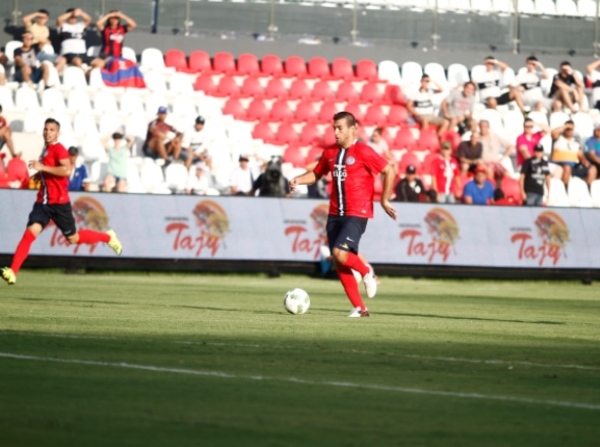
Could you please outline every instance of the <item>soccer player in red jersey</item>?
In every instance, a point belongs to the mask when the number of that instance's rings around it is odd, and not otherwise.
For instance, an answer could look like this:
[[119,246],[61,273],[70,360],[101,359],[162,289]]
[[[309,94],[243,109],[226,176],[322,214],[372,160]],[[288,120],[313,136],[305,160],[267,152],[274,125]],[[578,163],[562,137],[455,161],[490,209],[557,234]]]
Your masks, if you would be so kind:
[[30,214],[26,230],[14,254],[11,266],[3,268],[0,273],[3,279],[10,285],[16,283],[16,276],[22,264],[28,256],[31,245],[51,219],[71,244],[91,244],[101,242],[108,244],[117,255],[121,254],[122,246],[114,231],[101,232],[85,229],[77,231],[68,192],[69,177],[73,167],[70,160],[68,151],[58,141],[60,126],[59,122],[52,118],[48,118],[45,122],[43,133],[45,147],[39,160],[33,160],[29,162],[29,167],[37,171],[40,182],[40,186],[36,201]]
[[290,180],[289,184],[292,191],[299,185],[312,184],[328,173],[332,172],[333,182],[333,189],[330,199],[329,212],[326,230],[329,243],[339,277],[345,291],[354,308],[348,317],[368,317],[369,313],[363,301],[353,274],[352,268],[362,275],[368,298],[374,297],[377,289],[377,282],[372,269],[359,258],[358,251],[360,239],[366,228],[368,219],[373,217],[374,177],[380,173],[384,175],[382,196],[380,202],[384,210],[395,221],[398,215],[389,201],[395,176],[394,167],[370,147],[358,141],[358,124],[353,114],[343,111],[333,116],[333,126],[337,144],[325,149],[314,169]]

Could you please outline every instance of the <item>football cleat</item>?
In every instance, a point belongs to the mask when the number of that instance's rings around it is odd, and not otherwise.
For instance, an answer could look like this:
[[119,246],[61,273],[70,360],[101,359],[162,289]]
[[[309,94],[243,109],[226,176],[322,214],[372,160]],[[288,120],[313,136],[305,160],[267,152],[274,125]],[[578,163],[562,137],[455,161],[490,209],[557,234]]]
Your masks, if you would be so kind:
[[369,266],[369,272],[363,276],[363,280],[365,287],[366,293],[368,298],[372,298],[376,295],[377,291],[377,279],[371,266]]
[[119,256],[120,256],[122,251],[122,245],[118,238],[114,230],[109,230],[106,232],[110,237],[110,241],[109,239],[108,246]]
[[348,316],[350,318],[356,318],[369,317],[370,315],[367,309],[362,310],[360,307],[356,307],[358,308],[353,309]]
[[12,269],[8,267],[4,267],[3,269],[2,267],[1,274],[2,278],[6,281],[8,285],[12,285],[15,284],[16,280],[16,276]]

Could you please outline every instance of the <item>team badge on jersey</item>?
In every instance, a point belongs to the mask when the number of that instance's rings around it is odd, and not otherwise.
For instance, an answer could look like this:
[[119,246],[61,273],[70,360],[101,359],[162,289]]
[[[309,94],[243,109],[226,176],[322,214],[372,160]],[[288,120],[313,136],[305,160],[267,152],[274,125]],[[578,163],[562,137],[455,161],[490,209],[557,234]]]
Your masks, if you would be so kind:
[[352,156],[348,157],[348,158],[346,162],[347,165],[353,165],[355,162],[355,158]]

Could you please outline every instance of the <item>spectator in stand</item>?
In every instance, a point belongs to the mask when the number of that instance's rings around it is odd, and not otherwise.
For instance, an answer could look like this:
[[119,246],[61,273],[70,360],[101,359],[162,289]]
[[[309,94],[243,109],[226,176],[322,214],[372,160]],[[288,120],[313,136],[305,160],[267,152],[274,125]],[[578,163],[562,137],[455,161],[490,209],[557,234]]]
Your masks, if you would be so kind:
[[14,59],[17,70],[15,74],[15,80],[26,84],[32,87],[37,84],[42,80],[44,81],[44,86],[48,87],[49,70],[47,65],[40,62],[36,55],[40,52],[37,46],[33,44],[33,36],[29,31],[22,34],[23,44],[21,47],[14,50]]
[[[80,8],[69,8],[66,12],[58,17],[57,22],[57,27],[61,42],[61,49],[60,54],[64,56],[68,64],[83,68],[83,64],[89,64],[93,58],[87,56],[86,43],[84,37],[85,31],[92,21],[91,17]],[[79,18],[83,19],[80,22]]]
[[458,126],[458,131],[461,135],[471,129],[472,117],[476,103],[475,94],[475,84],[470,81],[465,83],[461,89],[453,89],[448,96],[442,101],[440,109],[440,115],[448,121],[450,130]]
[[[448,129],[449,123],[445,118],[434,114],[433,95],[444,91],[438,84],[431,80],[427,74],[423,74],[418,91],[408,95],[407,109],[409,113],[416,122],[421,124],[421,130],[427,130],[430,124],[438,127],[438,136],[441,136]],[[430,87],[431,83],[435,86]]]
[[65,58],[54,53],[54,49],[50,40],[50,31],[47,25],[49,18],[49,12],[43,8],[33,13],[27,15],[23,17],[23,23],[26,31],[31,33],[33,37],[33,44],[37,46],[39,50],[37,57],[40,62],[47,61],[54,64],[59,72],[61,72],[66,64],[66,60]]
[[392,164],[396,162],[393,156],[391,155],[387,141],[382,137],[383,128],[378,127],[373,130],[369,143],[369,144],[378,154],[382,156]]
[[525,70],[520,71],[515,80],[516,87],[520,90],[524,104],[532,110],[541,110],[544,106],[544,95],[541,86],[541,79],[548,79],[548,74],[545,68],[541,62],[539,62],[535,56],[531,56],[526,59]]
[[232,195],[251,195],[253,189],[254,179],[255,178],[253,170],[250,165],[250,161],[248,155],[239,155],[239,166],[234,169],[231,174],[230,185],[230,191]]
[[586,69],[585,86],[590,89],[592,89],[592,98],[596,98],[596,103],[592,105],[593,108],[600,109],[600,90],[600,73],[597,71],[600,66],[600,58],[588,65]]
[[20,157],[21,153],[15,152],[14,146],[12,138],[12,131],[5,118],[2,114],[3,109],[0,104],[0,151],[5,143],[10,153],[13,158]]
[[500,179],[507,174],[507,170],[501,162],[512,163],[509,158],[515,147],[510,141],[490,131],[490,126],[488,120],[482,120],[479,122],[480,138],[482,146],[482,158],[485,165],[488,169],[490,179]]
[[480,165],[485,165],[482,158],[483,150],[482,142],[480,141],[481,137],[478,131],[472,131],[469,141],[462,141],[457,148],[457,157],[461,165],[461,170],[466,170],[471,173],[475,173],[475,168]]
[[127,191],[127,162],[130,157],[132,148],[135,142],[135,138],[131,136],[126,136],[119,132],[114,132],[110,138],[104,138],[102,142],[107,152],[109,161],[108,162],[107,173],[104,179],[103,187],[103,191],[110,192],[114,190],[121,193]]
[[572,175],[585,179],[589,186],[597,176],[597,168],[586,158],[579,142],[575,137],[575,126],[573,121],[569,120],[562,126],[552,129],[551,135],[553,140],[552,161],[557,164],[563,166],[563,174],[562,179],[566,188]]
[[394,200],[401,202],[419,202],[423,201],[426,190],[421,180],[416,177],[416,169],[414,165],[409,165],[406,169],[406,176],[398,182],[394,190],[395,197]]
[[550,170],[548,162],[544,158],[544,147],[538,144],[534,148],[534,156],[525,160],[521,168],[521,172],[519,182],[523,204],[529,206],[542,206],[544,194],[544,183],[548,191],[550,190]]
[[494,200],[494,193],[495,189],[491,182],[487,178],[488,172],[486,166],[478,165],[475,170],[475,178],[465,185],[463,193],[463,201],[467,204],[484,205],[493,204]]
[[212,159],[209,149],[205,146],[206,136],[206,132],[204,132],[205,120],[202,116],[196,116],[195,123],[191,130],[185,132],[182,141],[182,153],[181,157],[184,161],[188,170],[192,163],[204,162],[206,166],[209,170],[212,170]]
[[5,85],[6,81],[6,72],[5,67],[8,63],[8,59],[4,52],[0,50],[0,85]]
[[481,101],[489,108],[496,109],[498,105],[504,105],[509,103],[514,100],[523,114],[526,112],[522,97],[519,89],[512,86],[508,86],[509,91],[501,93],[501,85],[504,79],[504,73],[508,67],[506,63],[499,61],[492,56],[488,56],[483,62],[487,70],[476,79],[474,77],[473,81],[478,87]]
[[213,195],[217,192],[214,179],[208,167],[205,162],[200,161],[195,164],[195,166],[189,170],[188,180],[186,186],[186,194],[207,195]]
[[166,121],[168,111],[167,107],[161,106],[157,111],[157,118],[149,123],[147,135],[143,148],[144,154],[149,157],[154,158],[162,158],[166,164],[171,160],[177,160],[180,156],[182,148],[182,134],[169,124]]
[[575,105],[577,102],[579,106],[579,110],[584,111],[584,88],[583,83],[579,76],[572,68],[570,62],[565,61],[561,63],[559,71],[556,75],[554,75],[549,97],[554,100],[560,100],[573,113],[577,112]]
[[455,195],[459,186],[458,180],[459,178],[459,163],[452,157],[451,150],[451,146],[449,142],[443,142],[440,149],[441,157],[433,162],[431,166],[432,180],[432,190],[437,191],[437,203],[447,203],[451,204],[455,203]]
[[600,124],[597,124],[594,129],[594,133],[585,143],[585,155],[592,165],[596,168],[597,174],[600,173]]
[[[545,135],[550,133],[550,129],[545,123],[535,123],[531,118],[525,118],[523,125],[523,133],[517,137],[516,144],[517,150],[516,154],[517,170],[521,167],[526,159],[531,158],[534,154],[534,149]],[[539,127],[541,130],[537,132],[533,132],[535,126]]]
[[91,183],[86,166],[79,157],[79,149],[73,146],[68,149],[69,158],[73,168],[70,172],[68,190],[71,191],[89,191],[90,189]]
[[[99,19],[96,23],[96,27],[100,31],[102,40],[102,47],[99,56],[93,60],[91,64],[93,67],[104,68],[107,62],[111,58],[121,58],[125,34],[135,29],[137,25],[135,21],[120,11],[114,9]],[[122,19],[125,24],[120,23]]]

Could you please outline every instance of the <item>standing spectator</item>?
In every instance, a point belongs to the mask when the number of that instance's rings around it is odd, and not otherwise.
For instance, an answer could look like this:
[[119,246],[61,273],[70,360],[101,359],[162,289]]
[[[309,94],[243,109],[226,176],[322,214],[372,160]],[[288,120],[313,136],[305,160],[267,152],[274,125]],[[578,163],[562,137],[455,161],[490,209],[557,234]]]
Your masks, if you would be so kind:
[[514,150],[514,144],[502,137],[490,131],[490,126],[488,120],[481,120],[479,123],[480,135],[480,139],[482,146],[482,159],[489,172],[489,177],[493,179],[500,179],[507,173],[507,169],[503,166],[502,161],[507,160],[508,163],[512,163],[509,158]]
[[594,133],[585,143],[585,155],[594,167],[596,166],[597,174],[600,173],[600,124],[597,124],[594,129]]
[[[64,56],[68,64],[83,68],[83,64],[89,64],[93,58],[87,56],[86,43],[84,37],[85,31],[92,21],[91,17],[80,8],[69,8],[66,12],[58,17],[57,22],[57,27],[61,42],[61,49],[60,54]],[[83,19],[80,22],[79,18]]]
[[483,151],[483,147],[480,141],[481,137],[478,131],[472,131],[469,141],[462,141],[457,148],[457,157],[459,161],[469,173],[474,173],[476,167],[484,164],[482,157]]
[[458,89],[452,90],[448,96],[441,102],[440,115],[450,122],[449,128],[453,129],[457,126],[461,135],[471,129],[471,122],[476,102],[475,95],[475,84],[470,81],[463,85],[462,90]]
[[525,206],[542,206],[544,194],[544,184],[546,184],[547,190],[550,191],[550,169],[548,163],[544,158],[544,149],[542,145],[536,145],[534,149],[534,156],[525,160],[521,168],[521,172],[519,181],[522,199]]
[[68,191],[90,191],[90,180],[86,166],[81,160],[79,156],[79,149],[73,146],[68,149],[69,158],[72,168],[69,177]]
[[[517,150],[516,154],[517,170],[521,167],[526,159],[531,158],[534,154],[534,149],[540,142],[543,137],[550,132],[550,128],[545,123],[535,123],[531,118],[525,118],[523,125],[523,133],[517,137],[516,144]],[[541,130],[537,132],[533,132],[534,126],[538,126]]]
[[459,163],[451,156],[451,144],[445,141],[441,146],[441,157],[433,162],[431,166],[432,180],[432,190],[437,191],[437,202],[442,203],[447,203],[451,204],[455,203],[455,195],[459,186]]
[[[414,93],[409,95],[409,100],[407,106],[408,111],[416,122],[420,123],[423,130],[427,130],[430,124],[438,126],[438,136],[440,136],[448,129],[449,121],[442,117],[434,114],[433,95],[444,91],[438,84],[431,80],[427,74],[423,74],[419,89]],[[431,83],[435,84],[433,88],[429,87]]]
[[504,72],[509,68],[507,64],[498,60],[489,55],[484,61],[486,71],[477,78],[473,80],[479,89],[480,99],[489,108],[496,109],[498,105],[504,105],[509,103],[514,100],[517,104],[522,113],[526,112],[520,90],[512,86],[508,86],[509,91],[501,93],[501,85],[504,79]]
[[524,105],[533,110],[539,110],[543,108],[544,95],[541,86],[541,80],[549,78],[546,70],[542,63],[534,56],[531,56],[526,59],[525,70],[520,72],[515,79],[515,84],[522,94]]
[[560,100],[572,113],[576,113],[575,103],[579,104],[579,110],[584,111],[584,90],[583,83],[579,76],[572,68],[570,62],[565,61],[561,63],[559,71],[556,75],[554,75],[549,97],[554,100]]
[[154,158],[162,158],[167,163],[170,157],[174,160],[178,159],[181,153],[182,147],[182,134],[169,124],[166,121],[168,111],[167,107],[160,106],[157,112],[157,118],[149,123],[147,135],[143,148],[144,154],[149,157]]
[[182,143],[182,159],[185,160],[186,167],[189,169],[192,163],[196,163],[200,161],[204,162],[210,171],[212,168],[212,158],[210,152],[206,146],[205,148],[206,132],[204,132],[205,120],[202,116],[197,116],[193,127],[191,130],[184,132]]
[[215,183],[207,164],[199,160],[194,167],[190,169],[186,186],[186,194],[209,195],[214,195],[218,192],[215,188]]
[[409,165],[406,169],[406,176],[398,182],[394,190],[395,196],[395,201],[404,202],[419,202],[423,201],[426,190],[421,180],[416,177],[416,169],[414,165]]
[[389,163],[368,146],[358,141],[358,123],[352,114],[344,111],[334,115],[333,124],[337,145],[326,148],[315,169],[292,179],[289,186],[293,192],[298,185],[314,183],[320,177],[331,171],[335,180],[330,202],[328,218],[326,226],[329,245],[340,281],[353,308],[348,316],[352,318],[369,317],[369,312],[364,303],[352,270],[356,271],[362,276],[368,298],[373,298],[377,290],[377,283],[372,269],[358,257],[360,239],[366,228],[368,219],[373,217],[374,175],[384,174],[383,189],[380,201],[382,208],[395,221],[397,217],[396,211],[389,202],[395,174]]
[[488,171],[485,167],[480,165],[475,170],[475,178],[465,185],[463,193],[463,200],[465,204],[485,205],[492,204],[493,202],[495,188],[487,178]]
[[[137,25],[135,21],[120,11],[114,9],[99,19],[96,23],[96,27],[100,31],[102,40],[102,47],[99,56],[91,62],[92,67],[104,68],[109,58],[122,58],[123,42],[126,34],[136,28]],[[121,18],[126,23],[121,25]]]
[[239,166],[233,169],[230,180],[230,191],[232,195],[249,195],[252,193],[254,181],[254,173],[249,164],[249,158],[245,155],[239,155]]
[[0,151],[5,143],[8,148],[10,153],[13,158],[18,157],[22,154],[15,152],[14,146],[12,138],[12,131],[5,118],[2,114],[3,109],[0,104]]
[[373,130],[370,140],[369,144],[378,154],[382,156],[391,163],[396,162],[390,152],[388,143],[382,136],[383,128],[378,127]]
[[553,162],[563,167],[563,174],[562,179],[566,188],[572,175],[585,179],[589,186],[597,176],[597,168],[586,158],[579,142],[575,137],[574,121],[568,120],[563,126],[553,129],[551,133],[553,142],[552,159]]
[[135,142],[135,138],[131,136],[125,136],[121,133],[115,131],[109,139],[104,138],[103,143],[108,155],[108,162],[107,173],[104,179],[103,191],[108,192],[115,190],[118,192],[127,192],[127,162],[130,157],[132,147]]
[[39,83],[42,79],[46,87],[48,86],[49,70],[47,65],[40,62],[37,57],[39,50],[37,46],[33,44],[33,36],[29,31],[22,34],[23,44],[21,47],[14,50],[14,58],[17,69],[15,76],[15,81],[25,83],[31,86]]

